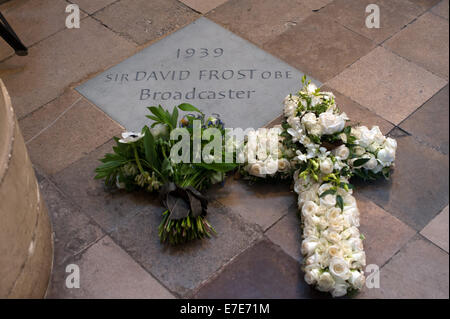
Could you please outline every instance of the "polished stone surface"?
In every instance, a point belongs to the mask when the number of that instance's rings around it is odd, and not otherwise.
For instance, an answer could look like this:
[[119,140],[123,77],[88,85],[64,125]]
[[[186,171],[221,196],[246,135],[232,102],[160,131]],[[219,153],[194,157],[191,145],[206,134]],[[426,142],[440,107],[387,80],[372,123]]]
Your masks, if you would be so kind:
[[298,89],[302,73],[205,18],[201,18],[195,22],[145,49],[80,86],[76,89],[126,128],[130,130],[140,130],[143,125],[151,123],[145,117],[149,112],[146,107],[159,104],[171,109],[175,105],[186,102],[195,105],[207,114],[218,113],[228,127],[261,127],[278,115],[282,101],[287,94]]
[[389,181],[381,179],[373,182],[362,182],[354,179],[358,194],[362,194],[379,206],[399,219],[406,224],[418,231],[422,230],[449,202],[448,192],[449,182],[448,178],[443,178],[449,175],[449,161],[448,157],[428,146],[415,140],[413,137],[397,128],[390,133],[397,140],[398,146],[394,169]]
[[322,298],[329,297],[327,294],[321,293],[308,286],[304,280],[300,265],[295,259],[285,253],[278,247],[269,241],[263,240],[247,250],[239,256],[220,273],[214,278],[208,282],[195,294],[195,298],[213,298],[218,299],[237,298],[235,297],[252,299],[267,298]]
[[448,253],[449,251],[449,206],[448,206],[428,224],[421,232],[422,235],[444,250]]
[[394,124],[398,124],[407,117],[443,87],[447,84],[447,81],[433,74],[421,67],[393,53],[382,47],[378,47],[357,61],[341,73],[326,83],[333,89],[335,89]]
[[217,236],[208,239],[193,241],[183,245],[173,246],[161,244],[158,235],[158,226],[161,221],[162,208],[156,209],[145,209],[121,225],[110,236],[150,273],[172,291],[183,297],[201,285],[201,283],[207,280],[232,259],[254,243],[261,235],[254,226],[244,222],[240,217],[229,209],[216,202],[210,202],[208,208],[208,220],[217,232]]
[[396,53],[432,72],[447,80],[449,76],[449,22],[441,17],[435,15],[431,13],[426,13],[413,22],[400,32],[395,35],[383,45]]
[[[423,105],[415,112],[408,117],[405,121],[400,124],[400,127],[413,135],[417,139],[427,144],[445,154],[449,154],[449,86],[447,85]],[[439,127],[438,131],[435,127]]]
[[[100,240],[82,253],[73,257],[64,264],[55,268],[55,271],[49,292],[48,298],[101,299],[142,299],[140,298],[171,299],[175,297],[153,277],[149,274],[107,235]],[[74,265],[78,266],[80,275],[79,288],[68,288],[66,285],[66,279],[73,271],[66,271],[67,265]]]
[[366,38],[346,28],[324,14],[319,12],[311,15],[274,39],[265,43],[263,47],[269,52],[279,57],[288,63],[302,70],[320,81],[325,82],[339,74],[347,67],[363,56],[369,53],[375,46],[373,42]]

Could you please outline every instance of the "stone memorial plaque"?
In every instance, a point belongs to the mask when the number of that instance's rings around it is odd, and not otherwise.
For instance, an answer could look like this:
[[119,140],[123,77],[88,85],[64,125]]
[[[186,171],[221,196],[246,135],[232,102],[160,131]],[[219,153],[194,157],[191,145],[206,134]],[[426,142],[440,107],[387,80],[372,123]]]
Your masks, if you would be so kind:
[[281,104],[285,96],[299,89],[303,73],[211,21],[203,17],[150,46],[78,87],[78,91],[128,130],[140,130],[143,125],[151,122],[144,116],[150,113],[146,107],[160,105],[171,110],[176,105],[186,102],[194,105],[208,115],[218,113],[227,127],[255,128],[263,126],[282,113]]

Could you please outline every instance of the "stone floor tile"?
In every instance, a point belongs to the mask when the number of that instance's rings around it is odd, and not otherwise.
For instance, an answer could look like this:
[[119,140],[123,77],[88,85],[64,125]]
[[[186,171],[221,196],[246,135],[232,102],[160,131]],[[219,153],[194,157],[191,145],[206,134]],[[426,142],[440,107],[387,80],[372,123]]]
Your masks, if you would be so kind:
[[361,298],[371,298],[434,299],[449,298],[449,255],[442,250],[418,235],[400,250],[380,271],[380,288],[366,289],[357,297]]
[[327,86],[321,87],[321,91],[331,91],[335,95],[336,99],[336,103],[339,108],[341,112],[345,112],[351,120],[347,123],[350,125],[364,125],[370,127],[375,126],[375,125],[379,126],[383,134],[386,134],[394,128],[394,125],[376,114],[372,111],[368,109],[335,90]]
[[438,0],[407,0],[410,2],[422,8],[424,11],[429,9],[435,5],[440,1]]
[[301,234],[300,219],[298,215],[297,205],[292,205],[289,209],[288,213],[274,225],[265,233],[268,238],[274,243],[279,246],[289,255],[300,262],[302,261],[301,248]]
[[[175,298],[171,293],[149,274],[107,236],[105,237],[78,256],[74,257],[65,264],[58,267],[54,270],[50,291],[47,298],[77,298],[88,299],[121,298],[125,299],[132,298],[159,298],[170,299]],[[71,273],[70,269],[66,274],[65,267],[70,263],[78,266],[80,275],[79,288],[66,288],[66,278]]]
[[261,45],[270,40],[274,39],[278,36],[296,25],[305,18],[312,14],[312,9],[306,5],[304,0],[286,0],[277,2],[272,0],[229,0],[226,4],[214,10],[207,15],[208,18],[224,26],[233,32],[247,39],[256,44]]
[[372,200],[379,206],[419,232],[448,204],[449,198],[448,192],[449,184],[448,178],[442,178],[449,174],[449,162],[448,157],[423,144],[418,142],[412,137],[398,129],[394,129],[390,134],[398,141],[398,146],[394,170],[390,180],[381,179],[373,182],[361,182],[354,178],[354,183],[359,193]]
[[95,149],[123,131],[122,127],[105,115],[104,113],[84,99],[80,99],[63,115],[52,125],[27,143],[28,152],[33,163],[37,164],[49,175],[56,173]]
[[364,247],[367,257],[367,264],[374,264],[381,267],[402,247],[417,233],[416,231],[369,200],[357,195],[358,189],[355,190],[358,207],[360,211],[360,231],[365,236]]
[[215,187],[206,192],[209,197],[217,200],[227,207],[240,214],[247,222],[258,224],[264,231],[286,214],[290,206],[296,203],[296,196],[290,189],[290,183],[286,182],[274,183],[268,183],[264,182],[251,184],[243,179],[237,180],[232,176],[226,180],[224,187]]
[[268,42],[264,45],[264,49],[286,61],[288,63],[322,82],[328,81],[357,60],[371,51],[376,46],[373,42],[366,38],[356,33],[349,30],[323,14],[319,13],[314,13],[296,25],[273,40]]
[[75,103],[79,101],[82,97],[78,92],[70,88],[68,88],[62,95],[46,104],[42,107],[22,118],[19,122],[20,128],[25,141],[26,142],[33,138],[43,130],[53,123],[57,119],[62,116],[65,111]]
[[440,2],[435,6],[431,9],[431,12],[444,18],[448,20],[449,18],[449,0],[443,0]]
[[413,135],[417,139],[436,148],[444,154],[449,154],[449,86],[447,85],[414,113],[401,123],[400,127]]
[[117,35],[93,19],[88,17],[81,21],[81,27],[77,29],[66,29],[40,42],[29,49],[29,55],[25,57],[14,56],[0,64],[0,69],[12,65],[24,66],[24,71],[7,75],[3,79],[11,97],[13,106],[19,119],[62,94],[67,86],[79,81],[90,74],[100,71],[109,66],[118,62],[135,51],[135,46],[128,41]]
[[179,0],[183,3],[196,11],[201,13],[204,14],[219,6],[223,4],[229,0]]
[[108,232],[117,227],[120,223],[133,216],[137,213],[139,209],[152,207],[159,208],[160,205],[156,195],[138,192],[130,193],[120,190],[108,190],[102,181],[98,180],[94,180],[95,172],[95,168],[100,164],[99,159],[103,157],[105,153],[112,153],[112,145],[117,145],[113,140],[103,145],[96,150],[51,177],[62,191],[66,194],[78,205],[82,208],[83,212],[93,218],[104,230]]
[[397,124],[403,120],[438,91],[446,85],[446,81],[441,78],[381,47],[378,47],[325,84],[342,93],[361,105],[368,108],[392,123]]
[[[1,7],[1,11],[20,39],[27,47],[36,43],[57,32],[66,28],[65,23],[67,15],[64,10],[68,4],[65,0],[23,0],[21,1],[11,1],[5,8]],[[0,41],[0,60],[6,57],[14,52],[2,38]],[[86,14],[80,12],[80,19],[84,18]]]
[[448,253],[449,251],[449,206],[448,206],[428,224],[421,232],[422,235],[444,250]]
[[430,13],[426,13],[386,42],[384,46],[398,54],[430,71],[444,78],[448,79],[449,75],[449,22],[436,15]]
[[184,5],[175,0],[155,0],[151,1],[145,0],[124,0],[118,1],[95,14],[95,18],[99,19],[104,24],[115,32],[132,40],[140,45],[163,36],[195,20],[199,15]]
[[303,0],[306,6],[307,6],[313,10],[317,11],[320,10],[326,6],[334,1],[335,0]]
[[221,267],[235,256],[248,247],[261,236],[254,228],[249,226],[228,209],[216,202],[210,202],[209,208],[208,219],[217,232],[217,236],[207,239],[178,246],[169,246],[160,243],[158,235],[158,226],[161,221],[162,207],[146,209],[118,227],[111,235],[130,255],[167,287],[172,291],[184,296],[210,277]]
[[89,14],[93,14],[99,10],[115,2],[117,2],[117,0],[94,0],[96,1],[88,0],[71,0],[69,1],[75,4],[77,4],[80,8],[80,9],[88,13]]
[[[320,11],[339,23],[352,30],[378,43],[382,42],[400,30],[418,16],[423,10],[418,6],[413,5],[407,0],[336,0]],[[380,28],[368,28],[366,25],[366,18],[368,15],[365,8],[370,4],[375,4],[379,6],[380,10]]]
[[222,299],[247,298],[251,299],[268,298],[278,299],[279,298],[327,298],[329,294],[321,293],[307,285],[303,278],[303,274],[297,261],[285,253],[278,247],[269,241],[263,240],[254,245],[239,256],[223,269],[221,273],[207,283],[196,293],[195,298],[209,298]]
[[51,218],[54,237],[54,266],[60,265],[69,258],[85,249],[103,236],[104,234],[98,226],[67,198],[53,185],[48,180],[44,179],[40,184],[40,188]]

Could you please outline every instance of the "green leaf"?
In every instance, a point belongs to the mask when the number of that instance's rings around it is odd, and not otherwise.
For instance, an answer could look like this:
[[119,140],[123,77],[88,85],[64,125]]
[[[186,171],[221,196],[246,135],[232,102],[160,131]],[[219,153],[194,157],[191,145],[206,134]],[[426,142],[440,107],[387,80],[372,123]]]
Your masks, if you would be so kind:
[[329,189],[325,191],[321,194],[320,195],[319,197],[321,198],[324,197],[329,194],[333,195],[336,194],[336,190],[334,189]]
[[337,204],[336,205],[343,211],[344,206],[344,202],[342,197],[341,195],[337,195],[336,200]]
[[172,128],[176,128],[177,127],[178,119],[179,114],[178,109],[177,107],[174,107],[173,111],[171,116]]
[[190,104],[186,103],[184,103],[179,105],[178,104],[178,108],[183,111],[191,112],[195,112],[202,113],[201,111],[194,106]]
[[238,164],[234,163],[199,163],[194,165],[196,166],[204,168],[208,170],[212,170],[218,172],[224,173],[228,172],[232,170],[238,166]]
[[146,161],[153,167],[151,168],[158,168],[159,161],[158,160],[155,145],[155,141],[153,136],[150,132],[149,128],[145,125],[144,129],[143,146],[144,144],[145,157]]
[[355,160],[353,164],[353,166],[358,167],[363,165],[369,161],[371,159],[369,158],[361,158],[356,160]]

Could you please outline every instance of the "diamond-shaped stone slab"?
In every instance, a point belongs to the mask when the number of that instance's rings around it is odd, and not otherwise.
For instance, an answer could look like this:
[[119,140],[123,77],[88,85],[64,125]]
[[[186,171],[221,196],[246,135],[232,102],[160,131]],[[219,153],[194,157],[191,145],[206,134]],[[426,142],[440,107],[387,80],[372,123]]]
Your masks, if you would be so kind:
[[150,123],[144,116],[150,113],[145,107],[160,104],[164,107],[169,108],[184,102],[195,105],[207,114],[218,113],[228,127],[262,127],[279,115],[283,98],[288,94],[298,90],[303,73],[216,24],[205,18],[201,18],[191,24],[143,50],[78,87],[78,91],[129,130],[140,130],[142,126]]

